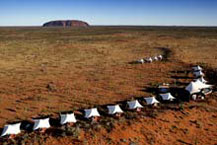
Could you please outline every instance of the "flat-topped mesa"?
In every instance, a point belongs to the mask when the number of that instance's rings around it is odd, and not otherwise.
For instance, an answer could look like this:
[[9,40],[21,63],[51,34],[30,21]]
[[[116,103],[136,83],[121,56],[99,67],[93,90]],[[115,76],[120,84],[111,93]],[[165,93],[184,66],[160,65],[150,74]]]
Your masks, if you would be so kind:
[[87,22],[76,20],[58,20],[56,21],[51,21],[44,24],[43,23],[43,27],[89,27],[89,24]]

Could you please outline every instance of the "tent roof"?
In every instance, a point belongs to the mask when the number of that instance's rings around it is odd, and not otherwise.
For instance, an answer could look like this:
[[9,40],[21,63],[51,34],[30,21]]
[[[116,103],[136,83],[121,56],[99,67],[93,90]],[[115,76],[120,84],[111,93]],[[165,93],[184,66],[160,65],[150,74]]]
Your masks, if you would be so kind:
[[209,88],[213,85],[209,85],[205,84],[198,80],[199,81],[193,82],[192,82],[185,88],[190,94],[197,93],[201,91],[201,89]]
[[211,85],[209,85],[204,83],[197,79],[195,82],[197,85],[198,83],[199,88],[202,89],[209,88],[213,86]]
[[157,103],[159,103],[158,99],[157,101],[155,97],[147,97],[149,98],[144,98],[147,104],[150,105]]
[[199,71],[203,69],[198,65],[197,66],[193,66],[192,69],[195,71]]
[[33,130],[36,130],[42,128],[49,128],[50,127],[49,118],[46,118],[42,119],[35,119],[33,120],[34,122]]
[[150,57],[145,60],[148,61],[152,62],[154,60]]
[[15,124],[11,124],[5,125],[1,135],[2,136],[14,134],[19,134],[21,132],[20,129],[21,123],[17,123]]
[[207,82],[202,75],[201,77],[195,80],[196,82],[198,80],[202,82],[203,83],[207,83]]
[[161,96],[163,100],[174,100],[176,98],[172,96],[171,93],[166,93],[164,94],[160,94],[160,96]]
[[123,113],[123,111],[120,107],[119,105],[111,105],[107,106],[107,107],[109,111],[109,114],[122,113]]
[[156,56],[152,59],[157,60],[158,60],[158,57]]
[[195,72],[192,73],[197,77],[202,76],[204,76],[204,73],[201,71],[197,71]]
[[134,101],[129,101],[127,102],[129,107],[129,109],[143,108],[143,106],[137,101],[139,100],[132,100]]
[[61,116],[61,121],[60,122],[62,125],[68,123],[76,123],[77,121],[75,117],[74,113],[65,113],[67,114],[63,114],[59,115]]
[[85,109],[85,118],[88,118],[100,116],[99,112],[98,112],[97,108],[93,108],[89,109]]

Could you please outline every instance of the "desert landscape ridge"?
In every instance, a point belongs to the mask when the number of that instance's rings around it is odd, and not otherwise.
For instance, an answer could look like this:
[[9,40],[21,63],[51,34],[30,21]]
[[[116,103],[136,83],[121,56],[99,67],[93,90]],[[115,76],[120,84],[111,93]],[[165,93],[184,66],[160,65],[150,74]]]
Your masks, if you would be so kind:
[[52,21],[44,23],[43,26],[44,27],[89,27],[89,24],[86,22],[78,20],[55,20],[57,21]]

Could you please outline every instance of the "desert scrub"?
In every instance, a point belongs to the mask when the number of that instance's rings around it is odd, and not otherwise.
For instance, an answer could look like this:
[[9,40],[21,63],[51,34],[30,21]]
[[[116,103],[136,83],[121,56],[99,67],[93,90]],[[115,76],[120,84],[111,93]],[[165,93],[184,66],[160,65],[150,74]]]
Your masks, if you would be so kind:
[[114,127],[114,122],[110,121],[112,122],[107,122],[104,126],[104,127],[108,133],[112,131],[113,130],[115,126]]
[[66,127],[66,128],[65,132],[66,136],[71,136],[76,139],[79,138],[80,134],[80,130],[81,131],[79,127],[75,126],[77,127]]
[[138,116],[139,116],[137,112],[132,111],[128,111],[126,112],[125,113],[125,118],[127,119],[131,119],[129,120],[134,119],[138,118]]
[[184,110],[184,103],[182,101],[179,105],[179,110],[182,111]]
[[147,116],[152,118],[156,118],[158,114],[159,113],[155,110],[152,110],[148,112]]

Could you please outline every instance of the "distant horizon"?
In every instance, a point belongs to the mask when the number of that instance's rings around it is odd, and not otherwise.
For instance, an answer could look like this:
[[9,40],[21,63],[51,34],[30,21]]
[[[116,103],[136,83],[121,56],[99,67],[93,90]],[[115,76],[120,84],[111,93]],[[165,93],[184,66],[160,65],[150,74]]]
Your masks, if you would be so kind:
[[0,7],[1,11],[0,16],[0,26],[39,26],[43,25],[43,23],[54,20],[65,20],[69,19],[85,21],[91,25],[98,25],[103,26],[107,25],[114,26],[122,25],[123,26],[127,25],[134,26],[203,26],[212,26],[217,26],[217,1],[213,0],[176,0],[178,1],[170,0],[90,0],[74,0],[70,1],[64,0],[39,0],[35,1],[23,0],[0,0]]
[[[88,23],[91,28],[91,26],[95,27],[93,26],[100,27],[217,27],[217,25],[122,25],[124,24],[117,25],[119,24],[115,25],[114,24],[112,25],[92,25]],[[42,25],[13,25],[15,26],[11,25],[7,26],[0,25],[0,29],[2,27],[43,27],[43,23]],[[57,28],[59,27],[57,26],[56,26]],[[60,26],[59,26],[60,28],[62,27]],[[70,27],[71,26],[67,27],[70,28]],[[66,26],[65,28],[67,28]]]

